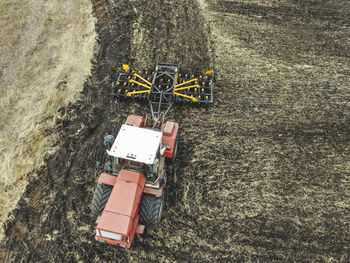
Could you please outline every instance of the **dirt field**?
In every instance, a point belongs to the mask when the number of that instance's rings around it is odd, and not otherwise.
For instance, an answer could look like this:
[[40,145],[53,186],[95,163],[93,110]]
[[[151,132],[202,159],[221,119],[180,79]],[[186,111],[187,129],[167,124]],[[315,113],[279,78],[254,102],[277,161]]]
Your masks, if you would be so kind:
[[[350,80],[350,3],[344,0],[332,1],[288,1],[154,0],[93,1],[100,47],[91,77],[86,81],[81,99],[68,107],[61,109],[57,127],[61,135],[55,144],[59,151],[48,157],[39,177],[33,179],[6,229],[7,242],[2,245],[1,256],[5,262],[181,262],[350,262],[350,252],[350,168],[349,119],[350,109],[348,84]],[[110,96],[110,88],[120,64],[128,63],[141,67],[150,67],[156,60],[180,63],[192,72],[214,68],[217,78],[214,104],[208,108],[182,106],[174,108],[169,117],[181,123],[181,136],[176,177],[171,178],[161,228],[157,231],[151,231],[137,239],[131,251],[94,242],[94,220],[90,215],[90,204],[97,176],[95,162],[105,159],[102,138],[108,133],[115,133],[130,113],[143,114],[149,110],[146,103],[118,100]]]

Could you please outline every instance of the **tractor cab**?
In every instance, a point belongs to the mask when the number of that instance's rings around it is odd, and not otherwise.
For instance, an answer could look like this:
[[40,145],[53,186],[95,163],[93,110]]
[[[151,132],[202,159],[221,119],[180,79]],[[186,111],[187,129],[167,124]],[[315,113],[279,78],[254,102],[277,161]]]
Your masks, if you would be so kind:
[[121,170],[125,169],[138,172],[142,174],[145,178],[147,182],[147,183],[156,182],[158,178],[160,173],[158,171],[159,164],[161,157],[158,153],[158,157],[153,164],[147,164],[116,157],[111,157],[111,168],[112,172],[115,176],[119,174]]
[[162,149],[162,132],[144,128],[132,126],[133,125],[123,124],[112,146],[107,152],[111,159],[111,166],[113,174],[117,175],[124,169],[135,171],[141,173],[145,177],[147,185],[158,185],[157,182],[162,180],[164,176],[164,159],[165,147]]

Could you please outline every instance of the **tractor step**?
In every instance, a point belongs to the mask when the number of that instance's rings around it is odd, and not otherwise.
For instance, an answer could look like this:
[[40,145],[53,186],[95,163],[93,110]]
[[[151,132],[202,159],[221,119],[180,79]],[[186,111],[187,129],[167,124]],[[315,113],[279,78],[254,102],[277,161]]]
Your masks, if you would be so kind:
[[139,234],[143,234],[144,233],[145,225],[138,225],[136,229],[136,232],[134,233]]
[[143,190],[143,194],[144,193],[157,196],[159,197],[163,195],[163,187],[159,188],[158,189],[146,186],[145,186]]

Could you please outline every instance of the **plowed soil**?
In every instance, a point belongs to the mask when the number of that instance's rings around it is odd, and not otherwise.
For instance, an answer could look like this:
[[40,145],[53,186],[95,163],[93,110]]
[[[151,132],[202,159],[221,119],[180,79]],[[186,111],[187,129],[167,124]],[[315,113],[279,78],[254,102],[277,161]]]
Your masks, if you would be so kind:
[[[87,80],[79,101],[61,110],[61,119],[56,123],[61,135],[57,143],[60,150],[54,155],[48,157],[38,179],[33,179],[7,227],[7,241],[2,247],[2,259],[6,262],[213,262],[350,262],[350,159],[349,126],[350,36],[350,6],[347,0],[327,1],[282,1],[164,0],[121,0],[117,1],[93,1],[100,49],[95,59],[92,76]],[[216,73],[215,103],[206,109],[188,105],[175,107],[169,117],[181,123],[181,136],[176,174],[171,177],[161,228],[137,238],[132,250],[102,244],[94,241],[94,219],[90,215],[90,205],[98,172],[94,162],[105,160],[103,138],[107,133],[116,134],[121,124],[129,114],[148,114],[147,103],[119,100],[110,96],[110,87],[122,62],[142,68],[149,67],[156,61],[181,62],[183,67],[194,72],[213,68]]]

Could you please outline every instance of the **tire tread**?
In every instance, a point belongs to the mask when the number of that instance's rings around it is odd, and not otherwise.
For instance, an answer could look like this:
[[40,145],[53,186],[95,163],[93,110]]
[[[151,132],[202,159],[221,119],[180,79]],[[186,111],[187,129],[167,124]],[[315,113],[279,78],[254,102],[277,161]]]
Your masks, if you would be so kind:
[[152,229],[157,229],[159,225],[161,218],[160,210],[164,204],[164,198],[162,197],[158,197],[151,195],[147,195],[147,194],[142,197],[142,200],[139,213],[141,222],[146,225],[147,228]]
[[97,217],[102,214],[110,195],[112,190],[112,186],[103,184],[98,184],[95,190],[91,206],[92,214],[95,217]]

